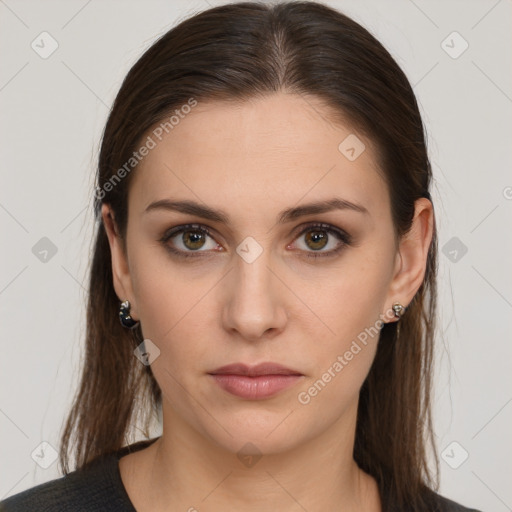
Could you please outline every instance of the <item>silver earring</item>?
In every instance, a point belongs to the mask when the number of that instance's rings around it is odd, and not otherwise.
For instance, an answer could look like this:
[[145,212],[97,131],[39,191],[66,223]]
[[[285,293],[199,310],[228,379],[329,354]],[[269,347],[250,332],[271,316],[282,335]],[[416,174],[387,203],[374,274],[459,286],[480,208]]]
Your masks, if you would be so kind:
[[130,315],[130,304],[128,300],[126,300],[120,304],[119,315],[120,321],[124,328],[132,329],[136,328],[139,324],[139,322],[134,320]]
[[401,304],[399,302],[395,302],[392,307],[395,317],[400,318],[402,317],[405,311],[405,307]]

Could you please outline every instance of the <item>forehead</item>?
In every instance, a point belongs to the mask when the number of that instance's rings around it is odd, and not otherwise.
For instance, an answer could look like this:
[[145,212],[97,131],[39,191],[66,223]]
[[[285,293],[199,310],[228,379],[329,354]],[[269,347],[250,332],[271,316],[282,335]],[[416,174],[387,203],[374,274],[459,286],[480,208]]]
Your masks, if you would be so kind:
[[303,197],[305,201],[338,195],[350,201],[364,203],[369,211],[387,207],[387,189],[377,165],[376,154],[370,141],[347,124],[333,123],[325,106],[315,98],[292,94],[277,93],[266,97],[240,102],[214,101],[200,102],[186,114],[181,115],[178,122],[164,130],[155,131],[156,125],[144,135],[152,138],[154,146],[141,161],[134,174],[130,192],[130,204],[141,211],[150,203],[168,196],[201,200],[211,205],[229,209],[229,205],[243,207],[244,211],[298,203]]

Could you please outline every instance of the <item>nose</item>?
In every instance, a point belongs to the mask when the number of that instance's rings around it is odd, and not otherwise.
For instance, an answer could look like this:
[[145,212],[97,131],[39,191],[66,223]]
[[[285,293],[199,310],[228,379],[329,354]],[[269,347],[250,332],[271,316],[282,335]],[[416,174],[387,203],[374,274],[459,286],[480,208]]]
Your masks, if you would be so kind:
[[270,268],[269,252],[265,250],[255,261],[248,262],[237,255],[234,262],[234,268],[229,274],[225,290],[227,299],[223,312],[223,318],[224,328],[233,333],[238,333],[239,338],[251,341],[273,338],[285,329],[288,317],[283,298],[286,288],[282,281],[276,275],[276,271]]

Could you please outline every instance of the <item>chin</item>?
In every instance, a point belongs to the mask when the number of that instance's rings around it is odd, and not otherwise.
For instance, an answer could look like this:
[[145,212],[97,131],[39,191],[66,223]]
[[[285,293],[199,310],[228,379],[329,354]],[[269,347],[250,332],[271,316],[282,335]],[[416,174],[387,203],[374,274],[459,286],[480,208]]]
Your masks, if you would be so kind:
[[210,420],[203,424],[201,429],[207,437],[211,439],[217,444],[228,451],[238,455],[242,453],[251,455],[276,454],[290,450],[304,441],[304,434],[296,423],[297,419],[292,423],[284,419],[290,414],[291,408],[287,406],[281,410],[273,412],[251,411],[246,410],[238,413],[217,415],[219,424]]

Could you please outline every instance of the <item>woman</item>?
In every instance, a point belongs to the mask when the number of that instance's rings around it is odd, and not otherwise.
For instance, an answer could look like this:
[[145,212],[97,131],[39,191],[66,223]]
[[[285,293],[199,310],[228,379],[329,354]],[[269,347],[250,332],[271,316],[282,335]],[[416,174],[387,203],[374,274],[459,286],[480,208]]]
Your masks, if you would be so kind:
[[[2,503],[3,510],[236,511],[300,510],[387,511],[469,511],[435,492],[436,478],[427,463],[427,445],[431,443],[430,390],[436,310],[437,243],[434,210],[430,194],[431,171],[418,106],[407,78],[383,46],[358,23],[320,3],[298,2],[267,6],[253,2],[214,7],[182,22],[157,41],[130,70],[115,101],[104,131],[99,161],[95,202],[98,225],[90,278],[86,353],[81,383],[62,437],[61,464],[66,476],[11,497]],[[161,410],[163,435],[125,446],[125,436],[140,414],[148,424]]]

